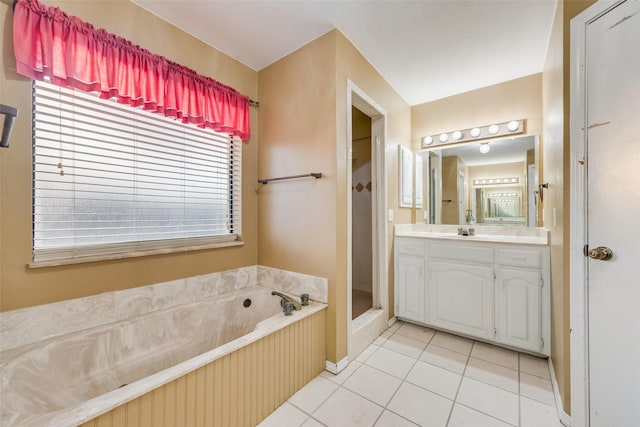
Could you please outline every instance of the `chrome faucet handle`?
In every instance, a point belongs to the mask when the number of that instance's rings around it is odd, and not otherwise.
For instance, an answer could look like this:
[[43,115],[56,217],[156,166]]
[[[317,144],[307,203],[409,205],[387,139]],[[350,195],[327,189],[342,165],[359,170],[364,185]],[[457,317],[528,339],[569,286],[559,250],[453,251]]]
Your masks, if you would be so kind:
[[304,293],[300,295],[301,303],[302,306],[306,306],[309,305],[309,295],[308,293]]

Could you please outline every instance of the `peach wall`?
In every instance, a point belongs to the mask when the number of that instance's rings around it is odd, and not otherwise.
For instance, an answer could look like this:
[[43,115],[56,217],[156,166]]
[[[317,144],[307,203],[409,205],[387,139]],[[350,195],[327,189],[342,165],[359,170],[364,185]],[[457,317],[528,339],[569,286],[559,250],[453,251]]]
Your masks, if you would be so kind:
[[[252,185],[245,185],[243,191],[243,246],[223,249],[205,250],[48,268],[30,269],[26,267],[31,260],[32,241],[31,210],[31,134],[30,130],[31,82],[16,74],[12,43],[12,12],[9,2],[2,2],[0,8],[2,63],[0,70],[0,102],[19,108],[19,116],[14,127],[10,148],[0,150],[0,310],[9,310],[100,293],[240,267],[257,264],[257,198]],[[147,49],[212,77],[255,99],[258,93],[256,72],[165,22],[130,2],[94,1],[46,1],[45,4],[60,7],[68,13],[129,39]],[[243,183],[255,183],[257,178],[257,110],[251,110],[252,141],[243,146]]]
[[420,140],[422,136],[492,124],[517,119],[526,119],[525,135],[540,135],[542,131],[542,74],[533,75],[483,88],[446,98],[411,107],[411,131],[412,145],[415,150],[420,149]]
[[[351,80],[387,111],[387,166],[388,206],[396,212],[396,222],[410,222],[411,209],[397,209],[397,150],[390,149],[401,143],[409,147],[410,111],[408,106],[341,33],[333,30],[259,72],[260,120],[259,174],[266,177],[321,171],[323,179],[290,181],[264,186],[258,190],[260,207],[259,228],[259,264],[321,276],[329,278],[329,307],[327,313],[327,359],[336,362],[347,356],[347,201],[351,194],[347,186],[347,79]],[[392,264],[390,246],[387,250],[387,261]],[[387,284],[392,294],[392,280]],[[388,235],[392,236],[392,223]]]
[[259,72],[260,121],[259,126],[260,136],[258,171],[260,177],[275,177],[316,172],[324,174],[321,179],[304,179],[271,183],[257,188],[260,208],[259,223],[259,264],[324,277],[329,279],[329,305],[327,313],[327,357],[334,358],[336,353],[337,318],[342,310],[346,311],[346,295],[336,295],[336,189],[337,185],[335,91],[335,33],[331,32],[319,38]]

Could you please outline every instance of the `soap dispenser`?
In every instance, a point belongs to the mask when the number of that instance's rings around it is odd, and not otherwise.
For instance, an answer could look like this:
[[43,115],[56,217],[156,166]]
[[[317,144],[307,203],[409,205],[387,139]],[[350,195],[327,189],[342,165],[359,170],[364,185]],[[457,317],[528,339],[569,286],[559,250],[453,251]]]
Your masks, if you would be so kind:
[[475,224],[475,218],[473,214],[471,209],[467,209],[466,212],[467,212],[466,219],[466,224]]

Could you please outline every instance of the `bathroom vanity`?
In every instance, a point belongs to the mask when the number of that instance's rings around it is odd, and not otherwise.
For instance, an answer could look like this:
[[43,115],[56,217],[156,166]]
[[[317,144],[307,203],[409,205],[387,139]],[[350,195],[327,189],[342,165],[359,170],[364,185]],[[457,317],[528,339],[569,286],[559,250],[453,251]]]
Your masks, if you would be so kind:
[[512,348],[549,356],[550,352],[550,259],[548,241],[548,231],[541,228],[473,225],[474,235],[458,235],[458,225],[405,224],[395,227],[395,313],[398,318]]

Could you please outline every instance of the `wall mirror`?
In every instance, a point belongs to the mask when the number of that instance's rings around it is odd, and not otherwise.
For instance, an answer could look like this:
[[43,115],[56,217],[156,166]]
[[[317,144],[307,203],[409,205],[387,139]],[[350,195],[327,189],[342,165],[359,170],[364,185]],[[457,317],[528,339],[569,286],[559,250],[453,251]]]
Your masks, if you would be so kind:
[[494,225],[538,226],[536,201],[537,179],[537,153],[538,137],[533,135],[500,139],[476,141],[448,146],[438,146],[418,152],[422,165],[422,177],[416,172],[416,178],[421,180],[423,207],[416,209],[416,221],[437,224],[459,224],[474,223]]

